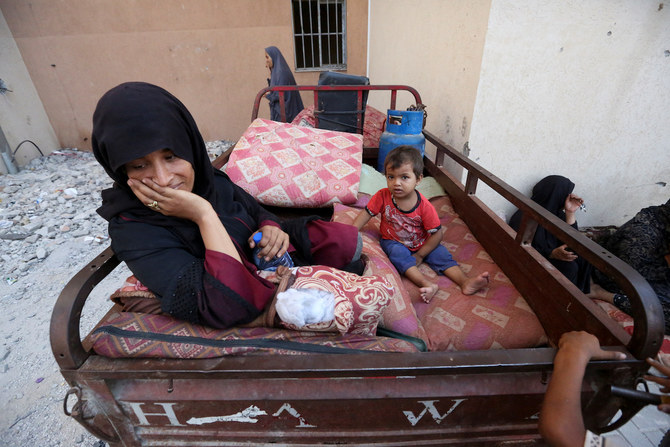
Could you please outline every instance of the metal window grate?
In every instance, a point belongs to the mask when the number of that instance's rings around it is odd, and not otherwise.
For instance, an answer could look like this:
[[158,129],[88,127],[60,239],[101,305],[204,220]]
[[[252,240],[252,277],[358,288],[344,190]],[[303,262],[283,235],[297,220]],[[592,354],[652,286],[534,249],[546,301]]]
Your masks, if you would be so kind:
[[293,23],[296,71],[329,70],[335,69],[340,70],[346,69],[346,0],[292,0],[293,14]]

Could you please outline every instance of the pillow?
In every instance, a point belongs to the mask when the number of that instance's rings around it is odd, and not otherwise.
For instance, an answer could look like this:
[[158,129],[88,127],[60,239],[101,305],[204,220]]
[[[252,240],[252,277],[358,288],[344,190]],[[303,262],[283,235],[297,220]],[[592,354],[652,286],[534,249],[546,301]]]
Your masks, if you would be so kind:
[[[383,278],[390,283],[393,289],[393,293],[389,304],[383,311],[379,326],[403,334],[422,339],[427,342],[428,338],[424,329],[417,316],[409,290],[404,285],[401,277],[381,248],[379,241],[380,237],[379,228],[379,217],[375,215],[362,230],[363,248],[362,252],[367,258],[364,275],[375,275]],[[336,204],[334,208],[333,221],[348,224],[352,224],[355,218],[361,210],[342,205]],[[421,300],[417,293],[416,299]]]
[[330,292],[335,296],[335,320],[328,322],[308,324],[300,327],[285,322],[281,323],[284,327],[295,330],[304,330],[349,333],[365,335],[375,335],[380,317],[385,307],[389,304],[393,291],[392,286],[384,279],[378,276],[361,276],[325,266],[307,266],[297,268],[294,273],[296,278],[291,288],[311,288],[323,290]]
[[358,197],[356,202],[350,205],[352,207],[358,209],[362,209],[366,207],[369,202],[371,195],[362,193],[359,192]]
[[325,207],[335,203],[355,203],[358,191],[362,160],[362,135],[304,127],[259,118],[253,121],[235,146],[225,170],[232,181],[244,189],[262,204],[283,207]]
[[136,312],[156,314],[163,314],[160,301],[156,296],[133,275],[131,275],[125,280],[124,284],[111,295],[110,299],[121,306],[122,310],[126,312]]
[[[310,324],[300,327],[282,322],[283,327],[294,330],[309,331],[349,333],[374,336],[383,310],[389,304],[393,291],[392,286],[383,278],[374,275],[360,276],[326,266],[297,267],[294,272],[295,280],[290,288],[313,288],[331,292],[335,297],[335,319],[327,322]],[[133,276],[129,276],[125,282],[110,298],[122,307],[124,313],[132,312],[170,316],[161,311],[160,302],[151,291]],[[275,283],[279,282],[275,271],[259,271],[260,275]]]
[[381,173],[371,166],[366,164],[363,164],[361,172],[361,177],[359,187],[359,193],[363,193],[373,195],[379,190],[387,187],[385,175]]

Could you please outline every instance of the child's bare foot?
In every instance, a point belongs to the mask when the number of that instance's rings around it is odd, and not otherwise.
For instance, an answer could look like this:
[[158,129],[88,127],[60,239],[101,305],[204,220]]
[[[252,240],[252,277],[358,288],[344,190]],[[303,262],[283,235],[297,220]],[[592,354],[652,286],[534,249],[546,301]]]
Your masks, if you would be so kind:
[[485,272],[473,278],[469,278],[462,284],[461,288],[464,295],[473,295],[484,287],[488,285],[489,279],[489,272]]
[[422,287],[419,289],[421,294],[421,298],[422,298],[424,302],[429,303],[435,294],[438,290],[438,288],[437,284],[431,284],[430,286],[426,287]]

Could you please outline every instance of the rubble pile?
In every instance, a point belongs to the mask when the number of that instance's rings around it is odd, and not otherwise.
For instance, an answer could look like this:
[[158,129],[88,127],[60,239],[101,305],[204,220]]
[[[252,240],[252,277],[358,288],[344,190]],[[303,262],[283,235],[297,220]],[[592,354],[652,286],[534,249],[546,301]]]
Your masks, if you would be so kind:
[[0,242],[3,246],[0,268],[2,279],[8,283],[16,282],[19,277],[27,275],[31,267],[46,260],[54,247],[72,239],[79,239],[91,244],[100,244],[108,240],[106,223],[95,211],[100,204],[100,190],[109,186],[110,180],[91,153],[68,150],[54,152],[50,155],[33,160],[17,174],[0,176]]

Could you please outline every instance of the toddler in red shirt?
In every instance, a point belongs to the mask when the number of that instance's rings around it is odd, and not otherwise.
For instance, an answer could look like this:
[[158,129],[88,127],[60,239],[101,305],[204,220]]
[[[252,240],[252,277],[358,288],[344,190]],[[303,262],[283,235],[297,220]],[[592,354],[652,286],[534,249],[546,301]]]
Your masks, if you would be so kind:
[[443,274],[460,286],[463,293],[470,296],[488,284],[489,273],[485,272],[473,278],[468,277],[444,246],[440,244],[444,230],[441,225],[436,209],[416,188],[423,178],[423,161],[420,152],[412,146],[402,145],[392,150],[385,159],[384,167],[388,187],[380,190],[372,197],[364,210],[360,212],[352,224],[360,230],[373,216],[381,213],[380,231],[382,248],[398,271],[418,286],[423,300],[428,303],[438,290],[438,286],[427,279],[417,268],[424,261],[436,272]]

